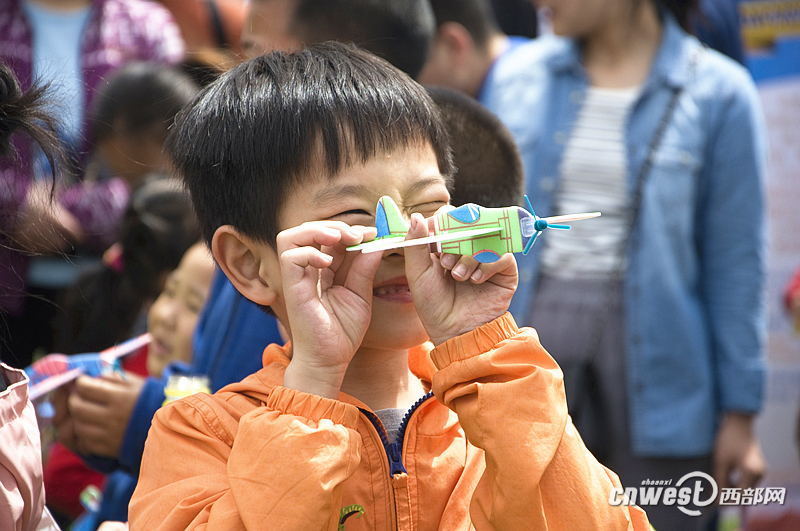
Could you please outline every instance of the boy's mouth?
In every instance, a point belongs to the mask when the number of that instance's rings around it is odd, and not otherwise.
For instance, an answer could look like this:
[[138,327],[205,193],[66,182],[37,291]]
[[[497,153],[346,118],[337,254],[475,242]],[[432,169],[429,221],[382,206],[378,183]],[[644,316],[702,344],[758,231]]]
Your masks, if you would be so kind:
[[373,287],[373,297],[390,302],[403,303],[411,303],[413,302],[407,280],[404,276],[389,279],[378,284]]

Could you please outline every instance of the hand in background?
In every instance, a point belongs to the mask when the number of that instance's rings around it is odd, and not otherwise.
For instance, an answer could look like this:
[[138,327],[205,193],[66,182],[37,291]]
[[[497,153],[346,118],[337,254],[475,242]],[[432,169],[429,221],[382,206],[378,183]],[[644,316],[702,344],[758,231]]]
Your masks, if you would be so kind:
[[127,373],[124,379],[116,375],[95,378],[83,376],[78,379],[69,391],[60,390],[55,394],[54,403],[56,414],[54,421],[59,441],[71,450],[80,454],[114,458],[118,456],[129,420],[144,383],[143,378]]
[[[503,315],[507,310],[518,283],[517,265],[514,256],[510,253],[503,256],[496,262],[489,264],[480,264],[471,257],[445,254],[437,255],[431,253],[426,245],[405,248],[405,261],[406,275],[418,314],[432,342],[437,346],[449,339],[470,331]],[[426,220],[419,214],[413,214],[411,220],[411,226],[406,239],[428,237],[433,217]]]
[[284,386],[331,398],[336,398],[348,365],[361,343],[371,320],[373,279],[382,259],[382,253],[353,253],[345,261],[346,246],[357,244],[374,236],[375,228],[355,227],[336,221],[307,222],[283,231],[277,236],[277,249],[280,263],[284,297],[293,344],[293,356],[284,376]]
[[762,478],[766,469],[766,464],[760,446],[753,429],[753,416],[748,414],[729,412],[723,418],[717,437],[713,456],[714,464],[714,476],[719,488],[738,487],[743,488],[754,487]]

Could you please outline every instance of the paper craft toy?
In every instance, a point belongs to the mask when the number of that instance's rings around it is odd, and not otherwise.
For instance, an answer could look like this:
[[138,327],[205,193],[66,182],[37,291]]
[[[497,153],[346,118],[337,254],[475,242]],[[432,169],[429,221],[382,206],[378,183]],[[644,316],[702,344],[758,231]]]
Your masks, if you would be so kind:
[[91,353],[69,356],[62,354],[49,354],[25,369],[30,381],[29,396],[31,400],[35,400],[82,375],[97,377],[114,370],[119,359],[137,351],[150,343],[151,339],[150,334],[144,334],[98,353]]
[[527,255],[539,235],[546,229],[571,229],[566,223],[598,217],[600,212],[572,214],[542,218],[538,218],[526,194],[525,199],[528,209],[516,206],[497,208],[488,208],[469,203],[435,216],[433,235],[405,241],[409,227],[393,199],[388,196],[381,197],[376,208],[376,220],[377,236],[374,240],[346,248],[349,251],[376,252],[417,245],[430,245],[432,252],[471,256],[481,263],[491,263],[497,261],[503,254],[520,252]]

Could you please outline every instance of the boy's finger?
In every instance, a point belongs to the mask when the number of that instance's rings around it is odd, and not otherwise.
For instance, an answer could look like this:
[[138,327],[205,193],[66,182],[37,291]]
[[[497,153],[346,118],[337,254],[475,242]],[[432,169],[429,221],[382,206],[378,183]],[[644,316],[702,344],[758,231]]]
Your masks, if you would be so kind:
[[455,266],[459,259],[458,255],[447,253],[442,253],[440,257],[440,262],[442,267],[448,271],[452,270],[454,266]]
[[356,253],[347,272],[347,276],[344,282],[344,287],[353,292],[361,298],[371,304],[373,293],[373,285],[375,276],[383,257],[383,253]]
[[[404,249],[406,276],[411,286],[432,264],[431,255],[427,245],[423,245],[405,247]],[[409,230],[406,236],[406,240],[425,237],[429,235],[428,225],[424,217],[418,213],[414,213],[411,217]]]
[[480,264],[480,263],[470,256],[462,256],[452,268],[452,276],[457,280],[463,281],[469,279],[476,270]]
[[470,275],[470,280],[474,283],[479,284],[487,281],[499,275],[517,276],[517,266],[515,257],[511,253],[507,253],[494,263],[482,264]]
[[307,222],[300,225],[280,232],[276,239],[277,249],[279,253],[286,250],[299,247],[310,246],[333,245],[341,242],[345,246],[354,245],[362,242],[365,237],[374,232],[374,228],[370,229],[363,227],[352,227],[342,222],[334,221],[317,221],[315,222]]
[[283,274],[284,279],[292,283],[301,281],[305,277],[306,267],[312,267],[319,269],[328,268],[333,261],[333,257],[313,247],[305,246],[284,251],[280,256],[281,269]]

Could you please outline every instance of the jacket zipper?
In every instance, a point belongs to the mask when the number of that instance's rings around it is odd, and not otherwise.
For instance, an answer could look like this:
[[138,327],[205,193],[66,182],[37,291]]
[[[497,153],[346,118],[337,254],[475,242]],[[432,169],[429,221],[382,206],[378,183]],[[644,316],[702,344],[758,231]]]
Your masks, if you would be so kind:
[[385,429],[379,418],[372,412],[365,409],[359,408],[366,416],[377,430],[388,457],[390,473],[390,477],[401,473],[407,473],[402,461],[402,450],[405,433],[409,422],[413,414],[424,402],[433,397],[433,393],[429,392],[416,401],[405,414],[399,427],[396,441],[390,442]]

